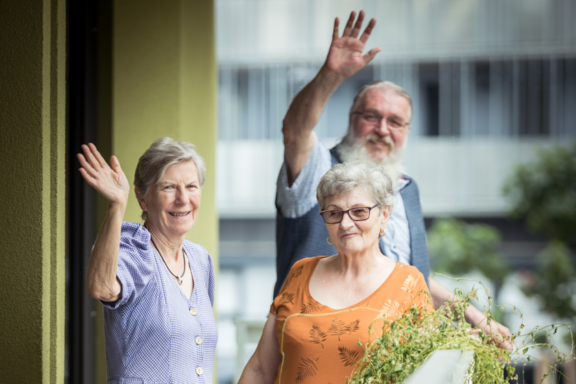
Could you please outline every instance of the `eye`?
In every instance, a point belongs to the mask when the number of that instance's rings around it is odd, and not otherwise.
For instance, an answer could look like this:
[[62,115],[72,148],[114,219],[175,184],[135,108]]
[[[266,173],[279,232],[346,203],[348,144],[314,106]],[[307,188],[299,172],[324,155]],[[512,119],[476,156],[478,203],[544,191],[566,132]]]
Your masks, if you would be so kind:
[[328,216],[331,217],[337,217],[340,213],[340,211],[334,210],[330,211],[328,211]]
[[364,116],[365,120],[369,122],[375,122],[380,120],[380,116],[376,114],[372,113],[365,113]]
[[189,189],[196,189],[199,187],[195,184],[191,184],[186,187]]
[[170,190],[174,187],[173,186],[167,185],[168,186],[164,186],[163,189],[164,190]]
[[402,122],[401,122],[398,120],[393,119],[389,119],[388,121],[390,126],[394,128],[399,128],[403,126]]

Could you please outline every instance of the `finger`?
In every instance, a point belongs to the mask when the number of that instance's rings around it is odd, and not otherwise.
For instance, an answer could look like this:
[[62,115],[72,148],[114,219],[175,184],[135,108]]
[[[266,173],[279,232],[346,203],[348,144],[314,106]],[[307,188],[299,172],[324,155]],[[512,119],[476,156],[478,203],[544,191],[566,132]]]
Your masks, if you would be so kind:
[[352,29],[350,37],[357,38],[360,33],[361,28],[365,14],[365,13],[362,9],[359,14],[358,18],[355,24],[353,29]]
[[365,44],[368,39],[369,38],[374,27],[376,23],[376,19],[374,18],[372,18],[364,31],[361,36],[359,40],[363,43]]
[[115,172],[119,174],[123,174],[119,161],[117,157],[113,155],[110,159],[110,164],[112,168]]
[[96,179],[95,179],[90,175],[88,173],[84,168],[80,168],[79,170],[81,174],[84,179],[90,186],[94,187],[96,183]]
[[353,23],[356,15],[355,11],[352,11],[348,20],[345,28],[342,35],[344,37],[346,37],[350,35]]
[[107,166],[107,163],[106,162],[93,143],[90,143],[88,144],[91,150],[91,151],[101,167],[103,167],[103,168]]
[[82,154],[77,154],[77,157],[83,169],[94,178],[97,176],[97,172],[88,162]]
[[93,153],[92,154],[92,149],[87,145],[82,145],[82,149],[83,149],[86,160],[92,167],[93,169],[97,171],[101,168],[100,164],[96,159]]
[[365,64],[369,64],[368,63],[373,60],[377,53],[378,53],[382,50],[379,48],[374,48],[371,50],[363,56],[363,57]]
[[333,41],[337,39],[338,39],[339,35],[338,31],[339,27],[339,19],[337,16],[335,19],[333,33],[332,39]]

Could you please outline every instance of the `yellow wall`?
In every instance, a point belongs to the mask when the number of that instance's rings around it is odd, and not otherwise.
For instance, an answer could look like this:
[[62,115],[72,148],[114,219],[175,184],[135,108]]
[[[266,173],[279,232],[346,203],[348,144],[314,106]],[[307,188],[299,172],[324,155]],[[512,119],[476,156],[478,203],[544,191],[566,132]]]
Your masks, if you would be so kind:
[[63,383],[64,377],[65,225],[65,161],[65,0],[3,0],[0,9],[0,44],[2,55],[0,62],[0,158],[0,172],[2,179],[0,190],[0,241],[2,253],[0,259],[0,294],[2,298],[0,309],[0,326],[2,330],[0,349],[0,381],[8,383]]
[[[113,70],[113,152],[119,159],[125,173],[132,179],[138,159],[156,138],[167,136],[195,144],[207,163],[207,180],[203,190],[201,209],[198,220],[190,234],[189,239],[204,245],[213,257],[217,258],[218,225],[215,200],[216,100],[216,69],[213,4],[212,0],[186,0],[165,2],[133,0],[114,3]],[[126,214],[126,220],[140,222],[140,209],[133,193]]]

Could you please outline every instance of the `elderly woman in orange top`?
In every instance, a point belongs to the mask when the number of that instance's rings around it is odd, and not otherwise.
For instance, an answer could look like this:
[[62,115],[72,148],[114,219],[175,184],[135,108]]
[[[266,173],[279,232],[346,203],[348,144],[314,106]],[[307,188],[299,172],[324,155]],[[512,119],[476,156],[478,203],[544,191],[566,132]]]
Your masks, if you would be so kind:
[[[264,330],[256,351],[244,369],[239,383],[345,383],[363,355],[366,343],[380,335],[384,318],[393,320],[414,306],[430,313],[433,309],[424,277],[415,267],[392,261],[382,253],[379,247],[379,237],[384,236],[394,198],[391,179],[377,166],[359,162],[335,165],[323,176],[317,190],[317,198],[330,236],[327,241],[334,244],[338,254],[303,259],[294,264],[282,289],[273,302]],[[372,323],[374,333],[368,333]]]

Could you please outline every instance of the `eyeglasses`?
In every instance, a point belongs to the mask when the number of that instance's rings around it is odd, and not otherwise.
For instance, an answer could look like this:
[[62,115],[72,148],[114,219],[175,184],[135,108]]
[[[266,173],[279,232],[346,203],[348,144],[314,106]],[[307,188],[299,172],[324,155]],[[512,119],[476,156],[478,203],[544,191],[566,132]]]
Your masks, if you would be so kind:
[[364,221],[369,219],[371,210],[379,205],[379,203],[371,207],[356,207],[345,211],[339,210],[324,210],[319,213],[327,224],[333,224],[340,223],[343,219],[345,212],[349,215],[350,219],[354,221]]
[[368,111],[366,112],[352,112],[352,114],[356,114],[361,115],[364,120],[369,123],[374,124],[380,124],[382,120],[386,120],[387,125],[389,129],[396,130],[400,130],[410,124],[406,123],[399,119],[394,117],[385,117],[375,112]]

